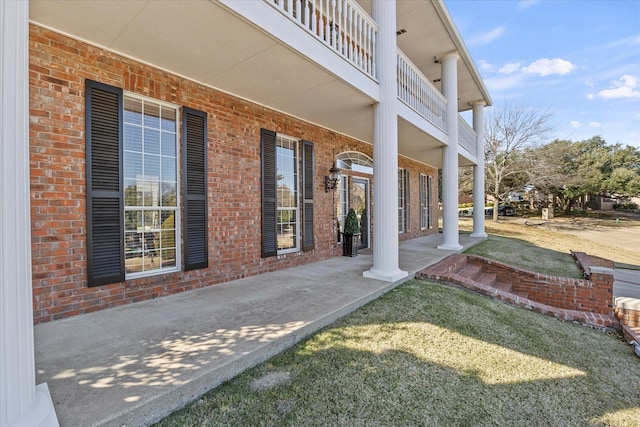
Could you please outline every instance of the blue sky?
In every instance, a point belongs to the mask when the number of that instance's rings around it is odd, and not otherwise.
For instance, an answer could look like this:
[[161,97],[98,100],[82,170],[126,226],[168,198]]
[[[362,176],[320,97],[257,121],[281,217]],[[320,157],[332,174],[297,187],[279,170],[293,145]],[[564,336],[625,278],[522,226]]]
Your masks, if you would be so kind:
[[510,102],[545,108],[552,112],[555,131],[551,139],[583,140],[599,134],[609,144],[620,143],[640,148],[640,0],[444,0],[489,91],[496,109]]

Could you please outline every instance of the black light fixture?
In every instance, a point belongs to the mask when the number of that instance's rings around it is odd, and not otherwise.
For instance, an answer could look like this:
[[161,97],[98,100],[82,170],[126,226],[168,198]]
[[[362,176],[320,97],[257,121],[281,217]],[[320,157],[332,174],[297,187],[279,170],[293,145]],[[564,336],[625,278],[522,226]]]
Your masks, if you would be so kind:
[[340,169],[337,168],[335,162],[331,168],[330,168],[328,176],[325,176],[325,191],[328,192],[337,188],[340,177]]

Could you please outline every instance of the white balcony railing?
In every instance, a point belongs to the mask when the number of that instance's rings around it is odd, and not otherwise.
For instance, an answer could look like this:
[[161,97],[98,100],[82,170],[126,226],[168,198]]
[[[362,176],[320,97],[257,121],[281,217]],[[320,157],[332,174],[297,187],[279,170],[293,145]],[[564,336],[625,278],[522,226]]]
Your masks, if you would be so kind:
[[375,44],[378,26],[368,14],[353,0],[264,0],[282,13],[292,21],[315,37],[373,79],[376,79],[375,64]]
[[477,142],[476,139],[476,133],[471,127],[463,118],[462,116],[458,115],[458,141],[459,145],[463,147],[472,154],[475,155],[476,153]]
[[446,110],[447,100],[441,93],[419,70],[406,56],[405,54],[398,49],[398,83],[397,88],[398,92],[397,97],[416,112],[442,131],[446,133]]

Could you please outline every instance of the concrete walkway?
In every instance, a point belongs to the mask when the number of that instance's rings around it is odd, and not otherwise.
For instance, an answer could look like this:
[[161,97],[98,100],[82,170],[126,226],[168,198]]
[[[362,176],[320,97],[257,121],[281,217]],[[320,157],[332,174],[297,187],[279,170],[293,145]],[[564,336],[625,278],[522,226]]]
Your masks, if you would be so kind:
[[[361,255],[355,258],[339,257],[290,269],[265,274],[197,290],[35,326],[37,383],[48,382],[61,427],[95,426],[141,426],[160,419],[212,388],[289,347],[314,332],[399,285],[404,281],[389,283],[363,278],[361,273],[372,266],[372,255]],[[436,250],[443,237],[437,234],[400,243],[400,266],[412,278],[416,272],[442,259],[453,252]],[[463,233],[459,240],[465,249],[482,241]]]

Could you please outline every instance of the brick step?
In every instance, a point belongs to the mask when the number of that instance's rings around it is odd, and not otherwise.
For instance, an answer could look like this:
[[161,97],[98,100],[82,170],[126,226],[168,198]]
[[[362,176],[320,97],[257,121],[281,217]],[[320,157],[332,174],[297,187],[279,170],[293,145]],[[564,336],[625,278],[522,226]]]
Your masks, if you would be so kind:
[[510,283],[508,283],[496,281],[494,285],[495,288],[498,289],[508,292],[512,293],[512,287]]
[[455,273],[464,277],[472,280],[477,281],[476,279],[479,277],[482,272],[481,267],[477,265],[471,264],[465,264],[463,268]]
[[495,287],[496,282],[497,278],[496,279],[496,274],[492,273],[483,272],[477,277],[476,281],[484,285],[488,286]]
[[512,291],[513,294],[518,296],[522,298],[528,298],[528,293],[526,292],[514,292]]

